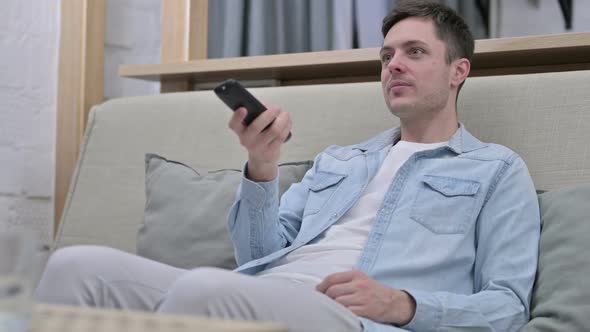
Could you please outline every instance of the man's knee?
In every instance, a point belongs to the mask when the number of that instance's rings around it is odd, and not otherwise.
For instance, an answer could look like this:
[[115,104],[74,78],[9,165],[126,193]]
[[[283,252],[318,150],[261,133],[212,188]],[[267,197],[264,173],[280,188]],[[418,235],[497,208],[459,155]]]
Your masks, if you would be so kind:
[[92,273],[92,270],[101,269],[106,262],[113,262],[108,258],[113,255],[115,250],[107,247],[95,246],[73,246],[60,249],[54,252],[49,259],[45,271],[44,275],[57,275],[64,277],[79,274]]
[[[77,292],[82,288],[82,284],[87,276],[91,276],[95,275],[105,268],[105,264],[116,264],[110,259],[115,255],[116,250],[106,247],[94,246],[72,246],[60,249],[54,252],[49,259],[38,285],[35,294],[37,301],[44,302],[69,301],[68,294]],[[67,299],[55,300],[58,295]]]

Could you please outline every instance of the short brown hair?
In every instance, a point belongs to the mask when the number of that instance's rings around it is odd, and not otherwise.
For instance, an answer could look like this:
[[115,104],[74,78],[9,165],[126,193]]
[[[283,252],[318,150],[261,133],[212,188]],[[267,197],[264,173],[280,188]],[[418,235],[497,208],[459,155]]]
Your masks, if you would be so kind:
[[411,17],[417,17],[430,18],[434,22],[437,35],[438,38],[446,43],[447,47],[447,53],[446,60],[449,64],[454,60],[460,58],[466,58],[471,61],[474,51],[474,40],[469,28],[463,19],[452,9],[442,4],[430,1],[409,0],[403,1],[388,15],[383,20],[382,31],[384,38],[391,28],[396,24],[402,20]]

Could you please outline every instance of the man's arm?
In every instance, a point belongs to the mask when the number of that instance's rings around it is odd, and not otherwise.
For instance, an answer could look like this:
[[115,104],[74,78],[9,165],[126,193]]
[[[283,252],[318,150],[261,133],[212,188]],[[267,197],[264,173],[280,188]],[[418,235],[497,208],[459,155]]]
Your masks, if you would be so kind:
[[318,286],[318,290],[325,293],[361,316],[372,320],[371,324],[378,331],[394,331],[390,324],[401,325],[405,329],[424,332],[451,329],[471,328],[480,331],[517,331],[528,321],[531,295],[537,266],[540,220],[537,197],[532,181],[524,162],[516,156],[499,174],[497,184],[491,188],[478,218],[476,229],[476,260],[474,268],[474,294],[466,295],[443,292],[426,292],[418,290],[403,290],[412,297],[403,296],[402,291],[384,287],[361,273],[354,271],[331,275]]
[[228,226],[235,250],[237,262],[241,265],[247,262],[267,255],[286,246],[293,241],[298,232],[303,208],[307,195],[307,190],[302,184],[291,186],[289,202],[292,209],[287,208],[285,217],[279,219],[278,210],[278,163],[281,147],[291,130],[292,124],[289,114],[277,108],[270,107],[247,126],[243,125],[247,113],[244,108],[240,108],[235,112],[229,123],[229,127],[236,133],[240,140],[241,145],[245,147],[248,152],[248,161],[244,169],[244,176],[237,194],[236,200],[231,209],[228,218]]
[[300,183],[293,184],[283,195],[279,214],[278,177],[268,182],[255,182],[244,177],[238,191],[236,199],[229,213],[228,224],[231,238],[234,244],[238,264],[241,265],[251,260],[263,257],[287,246],[293,242],[299,231],[305,205],[309,191],[309,183],[313,182],[316,166],[321,157],[321,153],[315,160],[314,165],[306,174]]

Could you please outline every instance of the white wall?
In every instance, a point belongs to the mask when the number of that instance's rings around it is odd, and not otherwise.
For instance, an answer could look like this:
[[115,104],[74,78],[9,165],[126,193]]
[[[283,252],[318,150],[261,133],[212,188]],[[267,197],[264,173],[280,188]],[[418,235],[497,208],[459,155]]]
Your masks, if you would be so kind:
[[30,0],[2,0],[0,17],[0,230],[28,228],[38,231],[46,242],[52,237],[53,201],[55,163],[55,137],[59,18],[59,0],[40,1]]
[[120,64],[160,63],[160,36],[161,26],[160,22],[161,0],[106,0],[105,36],[105,66],[104,71],[105,77],[104,92],[107,99],[123,96],[155,94],[159,93],[159,83],[150,82],[118,77],[118,68]]
[[[0,17],[0,230],[25,228],[38,231],[47,244],[51,239],[53,224],[53,201],[55,166],[55,141],[60,13],[60,0],[2,0]],[[105,28],[105,95],[107,99],[128,95],[158,94],[160,84],[120,78],[117,73],[119,63],[158,63],[160,50],[160,0],[107,0]]]

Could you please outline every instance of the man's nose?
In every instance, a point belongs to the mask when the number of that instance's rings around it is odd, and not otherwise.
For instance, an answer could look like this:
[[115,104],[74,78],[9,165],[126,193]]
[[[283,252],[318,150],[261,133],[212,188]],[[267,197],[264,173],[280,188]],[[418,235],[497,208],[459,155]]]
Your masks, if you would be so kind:
[[389,62],[387,66],[390,72],[404,72],[406,67],[404,63],[403,58],[399,53],[396,53]]

